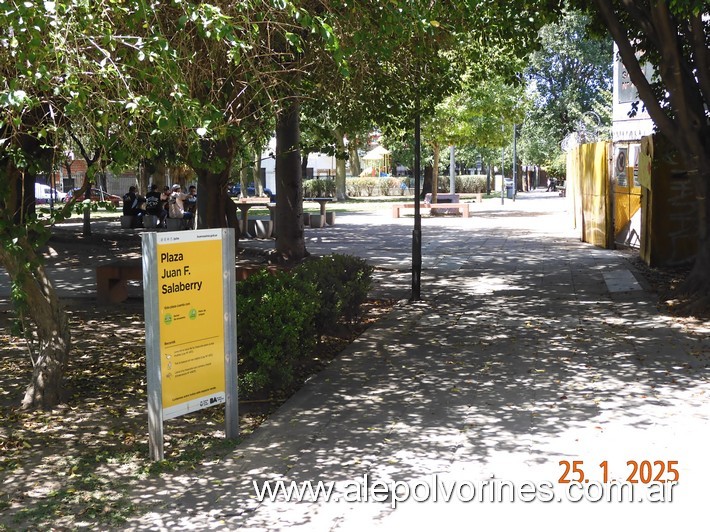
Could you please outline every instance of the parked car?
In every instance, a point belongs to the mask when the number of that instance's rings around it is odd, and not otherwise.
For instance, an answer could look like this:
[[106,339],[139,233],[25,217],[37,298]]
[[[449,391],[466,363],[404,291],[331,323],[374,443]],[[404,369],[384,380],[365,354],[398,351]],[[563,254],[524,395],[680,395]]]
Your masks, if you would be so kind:
[[[104,201],[112,203],[115,207],[119,207],[122,203],[122,197],[112,194],[108,193],[102,189],[92,187],[90,190],[90,197],[91,201]],[[81,189],[74,188],[69,191],[66,196],[66,202],[70,201]],[[80,201],[84,198],[80,198],[80,199],[76,201]]]
[[54,203],[65,201],[66,194],[60,191],[53,189],[49,186],[44,184],[39,183],[35,183],[35,204],[49,204],[52,197],[54,197]]
[[[241,185],[239,183],[235,184],[228,185],[228,194],[232,197],[236,197],[240,196],[241,192]],[[268,188],[264,188],[264,194],[266,194],[271,202],[276,202],[276,195]],[[247,192],[247,196],[252,197],[256,195],[255,187],[253,183],[248,185]]]

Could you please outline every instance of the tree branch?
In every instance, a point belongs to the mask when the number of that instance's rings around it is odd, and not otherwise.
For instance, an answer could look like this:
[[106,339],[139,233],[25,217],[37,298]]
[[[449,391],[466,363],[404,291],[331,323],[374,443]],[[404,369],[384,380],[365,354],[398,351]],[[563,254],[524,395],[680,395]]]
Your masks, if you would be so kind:
[[664,59],[662,63],[665,67],[661,73],[669,94],[669,99],[680,127],[678,133],[685,133],[681,141],[686,145],[684,149],[680,148],[681,154],[689,151],[695,156],[703,152],[703,146],[699,139],[699,133],[704,121],[704,110],[703,103],[699,98],[698,92],[692,89],[696,86],[696,80],[681,51],[678,41],[678,30],[666,2],[657,2],[651,9],[652,19],[661,39],[666,44],[660,51]]
[[696,57],[696,72],[700,87],[705,101],[710,101],[710,55],[705,40],[704,26],[700,14],[693,17],[690,22],[691,32],[691,39]]
[[622,0],[625,9],[632,17],[634,21],[651,42],[655,45],[657,49],[661,50],[663,49],[663,45],[656,34],[652,21],[648,16],[646,9],[639,9],[634,0]]
[[640,97],[654,122],[661,131],[673,142],[679,142],[676,125],[665,112],[653,94],[652,88],[645,76],[637,58],[635,52],[621,23],[614,13],[610,0],[593,0],[599,9],[600,14],[606,26],[617,45],[621,58]]

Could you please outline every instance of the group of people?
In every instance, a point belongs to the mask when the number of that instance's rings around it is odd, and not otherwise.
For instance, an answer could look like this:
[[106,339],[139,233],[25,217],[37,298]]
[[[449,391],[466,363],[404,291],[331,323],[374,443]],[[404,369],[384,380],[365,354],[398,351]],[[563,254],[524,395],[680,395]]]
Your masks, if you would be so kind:
[[159,193],[157,184],[152,184],[149,191],[145,197],[139,195],[135,186],[131,186],[128,191],[123,197],[123,214],[127,216],[133,216],[138,218],[137,226],[143,226],[143,216],[148,215],[156,216],[159,222],[159,226],[164,227],[166,218],[173,218],[186,220],[186,225],[193,226],[196,212],[197,200],[196,186],[190,185],[187,193],[182,193],[182,187],[178,184],[163,187],[163,191]]

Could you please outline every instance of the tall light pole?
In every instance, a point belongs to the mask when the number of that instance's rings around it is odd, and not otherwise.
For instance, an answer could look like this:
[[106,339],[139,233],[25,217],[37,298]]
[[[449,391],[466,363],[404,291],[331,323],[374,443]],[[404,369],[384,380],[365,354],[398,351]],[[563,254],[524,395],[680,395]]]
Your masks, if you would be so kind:
[[450,149],[450,193],[453,194],[455,193],[455,146],[451,144]]
[[505,194],[506,189],[505,184],[504,168],[505,160],[505,152],[504,148],[502,148],[501,157],[501,183],[502,181],[501,188],[501,203],[503,206],[504,202]]
[[421,163],[420,159],[421,129],[419,105],[419,98],[417,95],[415,115],[414,156],[414,174],[415,202],[414,224],[412,246],[412,292],[411,301],[419,301],[421,298],[421,278],[422,256],[422,238],[421,223],[420,200],[420,177]]
[[[501,205],[504,205],[505,191],[506,193],[504,168],[505,164],[505,149],[503,144],[501,151]],[[504,123],[502,117],[502,122],[501,126],[502,132],[502,138],[504,138]]]
[[513,176],[513,200],[515,201],[517,193],[517,126],[515,123],[513,126],[513,168],[512,172]]

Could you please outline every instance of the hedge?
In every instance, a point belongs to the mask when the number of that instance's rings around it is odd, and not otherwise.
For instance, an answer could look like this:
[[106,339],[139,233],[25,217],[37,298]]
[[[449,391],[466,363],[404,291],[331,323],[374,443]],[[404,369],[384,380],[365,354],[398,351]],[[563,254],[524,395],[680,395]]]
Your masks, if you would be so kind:
[[[455,177],[456,193],[477,193],[486,192],[487,189],[486,184],[486,175],[459,175]],[[443,192],[448,192],[450,183],[447,175],[443,179],[441,175],[439,177],[439,190]]]
[[363,260],[352,256],[335,254],[308,261],[288,272],[259,272],[237,283],[237,326],[240,394],[249,396],[265,390],[275,390],[287,387],[293,383],[297,366],[309,357],[319,337],[342,320],[351,321],[357,316],[371,286],[373,268]]
[[322,178],[320,179],[312,179],[304,180],[303,185],[305,197],[335,197],[336,188],[334,179],[328,178]]

